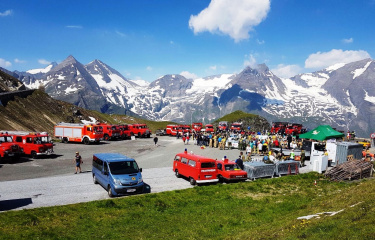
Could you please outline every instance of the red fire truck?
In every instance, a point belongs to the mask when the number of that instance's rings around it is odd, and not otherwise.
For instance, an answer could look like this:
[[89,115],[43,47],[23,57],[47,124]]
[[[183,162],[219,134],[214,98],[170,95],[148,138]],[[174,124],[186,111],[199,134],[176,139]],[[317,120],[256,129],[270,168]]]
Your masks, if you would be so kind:
[[240,132],[242,129],[242,123],[241,123],[236,122],[232,123],[230,130],[231,130],[235,132]]
[[228,122],[226,121],[220,121],[218,126],[220,131],[226,131],[228,126]]
[[0,158],[1,160],[6,159],[18,159],[23,153],[23,148],[21,147],[13,141],[13,137],[6,132],[0,132]]
[[181,136],[182,136],[184,132],[184,128],[183,130],[182,126],[178,125],[167,125],[166,132],[166,134],[172,136],[176,136],[178,132]]
[[53,153],[53,142],[52,144],[51,139],[48,134],[48,133],[45,132],[41,133],[32,133],[21,131],[11,131],[7,132],[13,137],[15,143],[16,143],[23,148],[24,152],[24,154],[28,155],[35,159],[36,158],[41,155],[49,155]]
[[133,135],[139,137],[145,137],[150,138],[152,133],[149,129],[146,124],[130,124],[132,125],[128,125]]
[[121,125],[115,126],[121,131],[120,134],[121,139],[126,139],[131,137],[132,135],[132,131],[130,129],[128,124],[125,124]]
[[278,133],[280,134],[284,132],[288,124],[287,122],[273,122],[272,124],[271,131],[270,129],[271,134],[278,134]]
[[193,123],[192,126],[192,131],[195,132],[199,132],[197,133],[201,132],[203,126],[204,125],[200,122],[196,123]]
[[207,133],[211,133],[215,132],[214,128],[212,124],[206,124],[205,126],[205,130]]
[[72,142],[83,142],[84,144],[88,144],[93,142],[98,143],[103,139],[103,127],[99,125],[92,124],[88,124],[68,123],[60,123],[55,126],[54,130],[54,134],[56,138],[61,139],[63,143]]
[[102,123],[97,124],[103,128],[103,136],[104,140],[108,141],[110,140],[114,140],[120,138],[120,136],[121,130],[114,125],[110,124]]

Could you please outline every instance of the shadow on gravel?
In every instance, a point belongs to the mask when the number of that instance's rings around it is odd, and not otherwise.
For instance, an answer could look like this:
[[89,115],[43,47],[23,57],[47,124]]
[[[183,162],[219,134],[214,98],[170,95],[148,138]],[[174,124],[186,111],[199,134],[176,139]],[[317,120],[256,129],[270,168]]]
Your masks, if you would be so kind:
[[15,209],[26,206],[33,203],[31,198],[24,198],[22,199],[16,199],[0,201],[0,211],[7,211]]
[[36,160],[41,159],[55,159],[63,156],[65,155],[57,154],[52,154],[50,155],[42,155],[37,157]]
[[10,165],[16,164],[28,162],[34,161],[33,160],[28,158],[22,157],[23,158],[15,159],[4,159],[2,160],[2,164],[12,164]]

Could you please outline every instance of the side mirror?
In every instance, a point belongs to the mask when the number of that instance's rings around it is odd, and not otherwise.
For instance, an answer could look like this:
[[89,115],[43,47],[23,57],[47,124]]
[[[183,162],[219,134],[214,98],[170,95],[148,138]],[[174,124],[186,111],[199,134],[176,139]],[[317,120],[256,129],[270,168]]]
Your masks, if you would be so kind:
[[142,168],[141,169],[140,167],[139,172],[142,172]]

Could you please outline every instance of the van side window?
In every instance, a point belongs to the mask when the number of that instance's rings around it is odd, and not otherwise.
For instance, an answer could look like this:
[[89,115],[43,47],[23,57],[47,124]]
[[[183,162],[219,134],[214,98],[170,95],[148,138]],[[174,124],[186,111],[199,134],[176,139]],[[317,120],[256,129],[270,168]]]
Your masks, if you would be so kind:
[[180,161],[181,157],[177,155],[176,155],[174,160],[176,161]]
[[27,137],[26,139],[26,143],[32,143],[32,138],[31,137]]
[[22,137],[18,136],[17,136],[15,140],[15,142],[22,142]]
[[96,157],[94,157],[93,160],[93,167],[97,168],[98,170],[102,171],[103,167],[103,161]]
[[87,127],[87,131],[91,131],[91,127]]
[[181,158],[181,163],[187,164],[187,159],[185,158]]
[[188,165],[194,167],[196,166],[196,162],[193,160],[189,160]]
[[104,173],[108,172],[108,167],[107,163],[104,163],[104,172],[103,170]]

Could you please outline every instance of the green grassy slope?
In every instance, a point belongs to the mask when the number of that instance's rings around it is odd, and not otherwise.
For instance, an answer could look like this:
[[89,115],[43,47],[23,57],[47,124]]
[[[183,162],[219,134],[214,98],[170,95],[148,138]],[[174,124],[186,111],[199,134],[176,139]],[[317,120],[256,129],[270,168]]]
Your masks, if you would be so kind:
[[[6,212],[0,214],[0,239],[6,239],[301,239],[372,239],[375,235],[375,183],[375,179],[353,182],[341,183],[329,182],[316,173],[305,174],[233,184],[202,186],[190,189],[106,200],[65,206]],[[318,218],[307,220],[298,220],[299,217],[323,212],[339,212],[331,216],[323,214]],[[318,185],[314,186],[314,180],[318,180]]]

